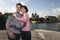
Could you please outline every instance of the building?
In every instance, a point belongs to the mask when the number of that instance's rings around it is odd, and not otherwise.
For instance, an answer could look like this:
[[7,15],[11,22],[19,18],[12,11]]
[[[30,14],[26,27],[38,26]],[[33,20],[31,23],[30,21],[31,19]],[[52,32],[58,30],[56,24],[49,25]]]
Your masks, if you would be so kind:
[[58,21],[57,17],[53,16],[45,16],[47,22],[58,22]]

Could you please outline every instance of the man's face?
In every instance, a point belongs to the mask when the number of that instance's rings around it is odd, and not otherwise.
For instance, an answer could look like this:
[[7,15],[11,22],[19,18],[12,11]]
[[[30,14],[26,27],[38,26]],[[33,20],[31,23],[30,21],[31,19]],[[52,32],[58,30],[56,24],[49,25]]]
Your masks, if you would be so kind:
[[21,6],[19,5],[16,6],[16,11],[19,12],[20,12]]

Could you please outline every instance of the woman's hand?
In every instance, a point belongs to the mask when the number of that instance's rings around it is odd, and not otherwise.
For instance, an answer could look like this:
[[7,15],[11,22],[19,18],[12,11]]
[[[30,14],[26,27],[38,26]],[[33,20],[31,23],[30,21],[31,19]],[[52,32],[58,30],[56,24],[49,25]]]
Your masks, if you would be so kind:
[[14,12],[13,16],[15,19],[17,17],[15,13]]

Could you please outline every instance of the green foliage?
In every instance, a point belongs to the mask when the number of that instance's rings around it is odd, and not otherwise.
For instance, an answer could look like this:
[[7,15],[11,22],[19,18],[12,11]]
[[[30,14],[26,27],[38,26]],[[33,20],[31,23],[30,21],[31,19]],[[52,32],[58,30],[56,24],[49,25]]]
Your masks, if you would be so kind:
[[1,12],[0,14],[0,30],[4,30],[5,28],[6,18],[7,20],[8,14],[6,13],[2,14]]
[[60,14],[58,17],[58,21],[60,22]]

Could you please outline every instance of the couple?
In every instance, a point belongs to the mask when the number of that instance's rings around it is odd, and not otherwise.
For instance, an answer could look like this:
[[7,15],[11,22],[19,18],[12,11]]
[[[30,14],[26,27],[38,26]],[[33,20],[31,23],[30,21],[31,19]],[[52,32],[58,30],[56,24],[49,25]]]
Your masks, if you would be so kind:
[[22,39],[23,40],[31,40],[31,33],[30,26],[29,17],[27,13],[28,13],[28,8],[27,7],[22,5],[21,3],[17,3],[16,6],[16,11],[17,12],[13,13],[12,17],[10,14],[8,17],[6,21],[6,29],[8,37],[9,40],[20,40],[20,34]]

